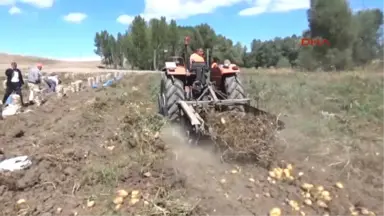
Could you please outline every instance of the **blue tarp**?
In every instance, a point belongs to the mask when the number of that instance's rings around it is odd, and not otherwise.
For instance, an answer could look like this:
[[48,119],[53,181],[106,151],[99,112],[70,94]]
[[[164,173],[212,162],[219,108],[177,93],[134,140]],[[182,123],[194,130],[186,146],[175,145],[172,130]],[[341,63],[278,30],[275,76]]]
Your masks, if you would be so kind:
[[[107,87],[110,86],[114,83],[122,79],[124,77],[121,75],[113,79],[108,80],[102,84],[103,87]],[[97,84],[95,84],[91,87],[94,88],[98,88],[101,87]]]
[[6,104],[9,104],[7,105],[12,104],[12,95],[10,95],[6,101]]
[[103,84],[103,87],[111,86],[114,82],[114,81],[115,80],[111,79],[107,81]]

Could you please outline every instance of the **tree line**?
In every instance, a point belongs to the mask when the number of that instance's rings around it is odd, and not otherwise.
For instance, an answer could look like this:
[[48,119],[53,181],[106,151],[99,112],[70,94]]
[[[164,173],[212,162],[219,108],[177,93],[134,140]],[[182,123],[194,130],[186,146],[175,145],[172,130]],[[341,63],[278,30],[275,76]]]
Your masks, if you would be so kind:
[[[253,40],[249,49],[239,42],[235,42],[223,35],[217,34],[211,26],[205,23],[195,26],[179,26],[175,20],[167,21],[165,17],[158,19],[152,19],[147,22],[143,17],[137,15],[125,33],[119,33],[115,36],[104,30],[96,33],[94,40],[95,46],[95,53],[101,57],[103,64],[117,68],[125,68],[129,65],[131,69],[151,70],[161,68],[168,57],[182,54],[184,47],[184,37],[189,36],[191,40],[188,53],[197,48],[209,49],[211,56],[221,60],[228,59],[242,67],[261,67],[265,68],[274,67],[280,68],[291,67],[306,70],[340,71],[366,65],[377,59],[382,59],[383,53],[383,13],[381,9],[372,9],[362,10],[354,13],[346,0],[310,0],[310,7],[307,12],[308,28],[302,35],[294,35],[283,38],[277,37],[271,40],[263,41],[257,39]],[[326,39],[330,45],[316,46],[302,46],[300,42],[304,38],[310,38],[314,40]]]

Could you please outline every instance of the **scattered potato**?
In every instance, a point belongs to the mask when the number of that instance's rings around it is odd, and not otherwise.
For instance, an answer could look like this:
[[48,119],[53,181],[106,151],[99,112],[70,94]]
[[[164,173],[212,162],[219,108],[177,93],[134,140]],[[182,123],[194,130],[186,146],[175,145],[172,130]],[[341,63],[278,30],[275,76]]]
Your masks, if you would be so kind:
[[312,189],[314,186],[314,185],[307,183],[303,183],[301,186],[301,188],[308,191]]
[[329,196],[325,196],[327,197],[323,197],[324,200],[329,202],[330,201],[333,199]]
[[116,147],[114,146],[109,146],[106,148],[110,151],[111,151]]
[[276,178],[276,174],[272,171],[269,171],[269,176],[273,178]]
[[321,192],[325,189],[324,188],[323,186],[319,186],[315,189],[317,189],[317,191]]
[[322,191],[321,194],[322,197],[330,196],[330,193],[327,191]]
[[232,172],[230,173],[234,174],[238,173],[238,171],[234,169],[230,171]]
[[115,207],[115,210],[119,210],[121,208],[121,204],[117,204]]
[[341,182],[337,182],[335,185],[337,188],[342,189],[344,188],[344,186]]
[[331,201],[332,199],[329,192],[324,190],[324,191],[321,192],[320,196],[323,200],[327,201]]
[[293,181],[294,179],[294,177],[293,176],[289,176],[287,177],[289,181],[290,180]]
[[136,198],[133,198],[130,200],[130,204],[133,205],[140,201],[140,200]]
[[18,206],[19,205],[26,203],[26,200],[24,199],[19,199],[17,202]]
[[299,176],[303,176],[305,174],[303,172],[299,172],[298,175]]
[[94,206],[95,205],[95,201],[89,201],[88,199],[87,204],[88,209],[89,208]]
[[361,210],[361,214],[365,215],[369,215],[369,211],[365,208],[361,208],[360,212]]
[[274,172],[276,177],[275,178],[279,180],[280,179],[282,178],[283,174],[283,170],[280,168],[276,168],[272,171]]
[[290,170],[288,169],[283,169],[283,172],[286,177],[290,177],[291,175]]
[[226,182],[226,178],[225,180],[224,178],[220,180],[220,183],[225,184]]
[[224,118],[221,118],[221,123],[223,124],[227,123],[226,122]]
[[301,209],[300,208],[298,202],[294,200],[289,200],[288,204],[295,210],[297,211]]
[[249,178],[250,183],[251,182],[255,182],[256,181],[252,178]]
[[312,200],[308,199],[305,199],[304,202],[306,205],[311,206],[312,204]]
[[316,202],[318,206],[324,208],[328,208],[328,206],[325,202],[321,200],[317,200],[317,202]]
[[133,190],[131,193],[131,197],[134,198],[136,198],[140,192],[137,190]]
[[263,194],[265,197],[271,197],[270,193],[266,192]]
[[114,204],[119,205],[117,204],[122,204],[124,200],[123,201],[123,197],[116,197],[113,201]]
[[56,213],[61,213],[62,212],[62,208],[58,207],[56,210]]
[[128,196],[128,192],[122,189],[123,190],[118,190],[117,192],[118,196],[124,198]]
[[281,216],[282,212],[280,208],[274,207],[276,208],[271,209],[269,213],[269,216]]

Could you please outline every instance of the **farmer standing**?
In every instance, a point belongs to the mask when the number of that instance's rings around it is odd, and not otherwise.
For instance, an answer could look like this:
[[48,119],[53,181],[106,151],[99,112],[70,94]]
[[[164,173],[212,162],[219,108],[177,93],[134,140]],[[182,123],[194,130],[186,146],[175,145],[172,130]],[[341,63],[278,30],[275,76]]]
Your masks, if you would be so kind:
[[39,106],[41,102],[41,99],[39,95],[40,89],[39,85],[40,85],[42,76],[41,72],[43,65],[40,63],[39,62],[36,66],[36,67],[31,68],[29,74],[28,72],[28,77],[29,97],[29,103],[31,104],[36,103],[37,106]]
[[25,105],[23,101],[22,93],[21,89],[24,84],[23,76],[22,75],[21,71],[17,68],[17,64],[16,62],[12,62],[11,64],[11,68],[8,68],[5,72],[6,78],[7,76],[6,88],[4,96],[2,101],[3,103],[3,105],[5,105],[7,100],[10,95],[14,92],[20,96],[21,103],[23,106]]

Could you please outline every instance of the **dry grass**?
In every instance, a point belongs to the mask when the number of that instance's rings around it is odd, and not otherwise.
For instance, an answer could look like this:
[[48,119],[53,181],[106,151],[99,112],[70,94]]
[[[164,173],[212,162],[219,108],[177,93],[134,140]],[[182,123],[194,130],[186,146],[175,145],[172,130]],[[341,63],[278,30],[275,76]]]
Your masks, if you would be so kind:
[[[315,160],[327,161],[327,165],[340,170],[340,174],[346,177],[357,174],[363,178],[362,170],[370,169],[381,176],[383,169],[382,165],[383,119],[383,78],[380,74],[357,72],[345,73],[304,73],[282,74],[256,73],[244,75],[243,81],[251,97],[259,102],[259,106],[274,113],[281,113],[288,129],[282,132],[291,152],[305,152],[302,159],[309,157]],[[369,168],[367,164],[377,164]],[[366,162],[361,161],[363,154]]]

